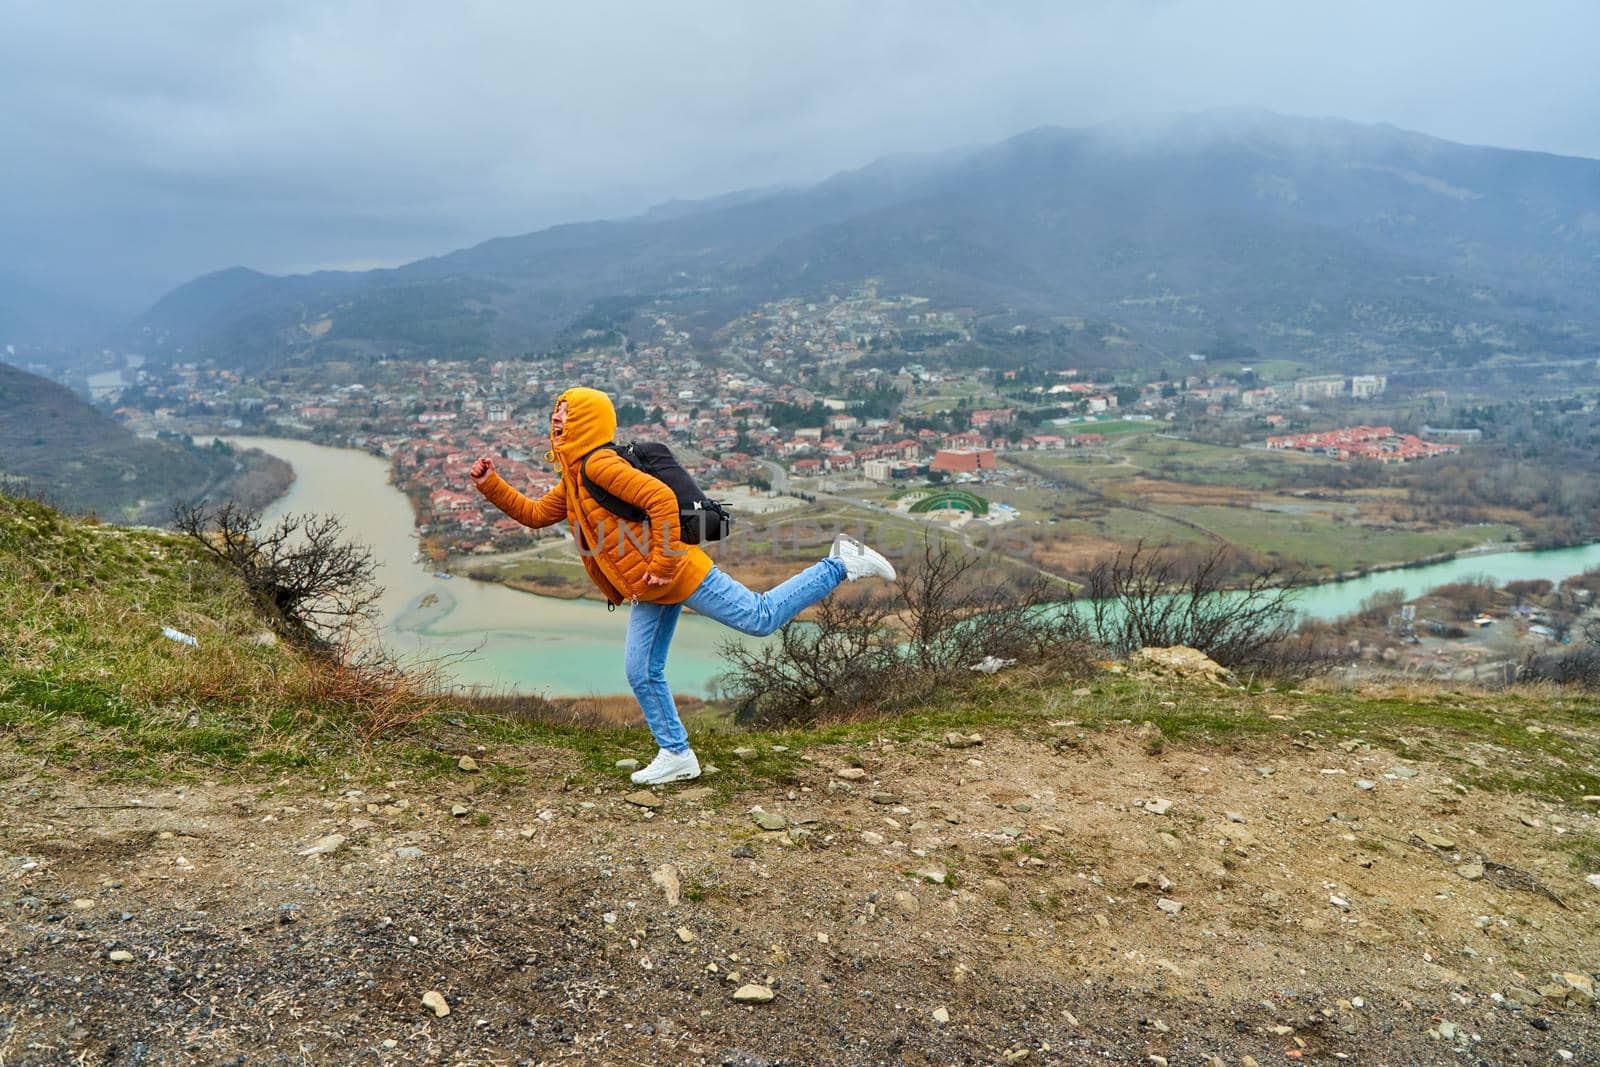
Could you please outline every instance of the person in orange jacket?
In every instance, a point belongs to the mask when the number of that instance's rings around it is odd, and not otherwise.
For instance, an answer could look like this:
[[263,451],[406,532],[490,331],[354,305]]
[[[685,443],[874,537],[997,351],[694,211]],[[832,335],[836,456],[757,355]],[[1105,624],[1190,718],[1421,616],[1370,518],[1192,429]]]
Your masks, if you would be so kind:
[[[598,390],[578,386],[561,393],[551,417],[549,461],[559,466],[559,483],[535,501],[503,481],[489,456],[478,457],[468,472],[479,491],[509,517],[535,530],[566,519],[580,549],[583,565],[610,605],[631,604],[625,656],[626,675],[660,751],[650,764],[631,775],[638,784],[659,784],[699,777],[700,769],[664,676],[665,660],[683,605],[750,635],[766,636],[833,591],[841,582],[872,576],[894,579],[894,567],[880,554],[844,534],[836,538],[828,556],[764,594],[755,593],[714,565],[704,551],[681,541],[678,500],[669,486],[604,447],[614,441],[617,417],[609,396]],[[586,489],[579,469],[586,457],[589,480],[609,493],[646,511],[647,521],[635,524],[610,513]]]

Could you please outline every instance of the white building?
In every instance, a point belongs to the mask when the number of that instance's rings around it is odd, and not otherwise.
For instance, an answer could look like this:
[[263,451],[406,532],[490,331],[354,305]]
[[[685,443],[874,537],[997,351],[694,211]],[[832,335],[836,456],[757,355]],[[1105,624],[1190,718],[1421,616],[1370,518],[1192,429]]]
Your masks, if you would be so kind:
[[885,482],[891,480],[894,463],[890,460],[884,459],[867,459],[862,464],[862,473],[870,480]]
[[1387,385],[1387,377],[1383,375],[1372,375],[1358,375],[1351,378],[1350,383],[1350,394],[1353,399],[1361,400],[1372,399],[1384,393]]

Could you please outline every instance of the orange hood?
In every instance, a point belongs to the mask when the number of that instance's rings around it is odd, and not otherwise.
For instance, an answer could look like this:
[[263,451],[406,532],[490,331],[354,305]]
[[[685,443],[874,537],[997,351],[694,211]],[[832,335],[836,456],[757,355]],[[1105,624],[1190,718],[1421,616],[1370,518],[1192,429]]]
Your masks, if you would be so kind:
[[586,387],[575,387],[565,391],[557,398],[556,407],[564,400],[568,406],[568,415],[562,434],[553,451],[545,453],[547,461],[559,463],[563,467],[575,467],[584,455],[603,445],[614,442],[617,426],[616,413],[610,398],[602,391]]

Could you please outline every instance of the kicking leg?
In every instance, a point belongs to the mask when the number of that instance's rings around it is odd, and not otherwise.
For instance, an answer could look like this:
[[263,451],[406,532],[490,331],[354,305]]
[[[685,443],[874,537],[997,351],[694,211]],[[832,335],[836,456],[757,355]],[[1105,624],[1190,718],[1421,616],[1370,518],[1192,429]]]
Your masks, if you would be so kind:
[[713,568],[685,604],[697,611],[744,633],[756,636],[766,636],[791,620],[807,607],[826,597],[848,576],[845,564],[837,559],[829,558],[812,565],[765,594],[757,594],[718,568]]

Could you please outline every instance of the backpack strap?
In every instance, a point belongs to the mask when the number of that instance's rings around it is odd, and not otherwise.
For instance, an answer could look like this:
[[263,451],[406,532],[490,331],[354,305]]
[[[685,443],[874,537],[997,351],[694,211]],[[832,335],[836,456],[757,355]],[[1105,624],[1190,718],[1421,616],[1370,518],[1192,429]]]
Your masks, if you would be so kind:
[[621,448],[614,443],[608,443],[591,450],[580,458],[580,475],[583,486],[598,503],[609,512],[625,520],[632,522],[644,522],[648,517],[648,512],[643,508],[619,497],[600,486],[587,473],[587,461],[594,453],[607,449],[611,449],[621,454]]

